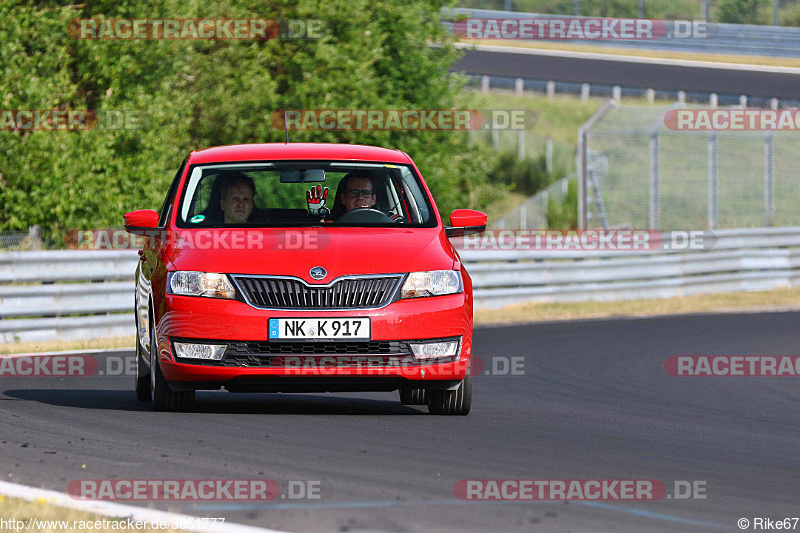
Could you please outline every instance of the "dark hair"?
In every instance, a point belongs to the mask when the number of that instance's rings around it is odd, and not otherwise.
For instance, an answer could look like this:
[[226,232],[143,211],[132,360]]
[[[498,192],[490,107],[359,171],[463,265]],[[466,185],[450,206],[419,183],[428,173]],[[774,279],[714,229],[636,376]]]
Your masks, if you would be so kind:
[[241,172],[233,172],[228,174],[220,175],[216,180],[221,180],[220,191],[220,198],[224,200],[227,196],[227,191],[231,188],[237,185],[242,184],[246,185],[250,187],[252,196],[256,196],[256,190],[254,180],[250,177]]
[[346,196],[348,183],[352,177],[352,179],[366,179],[370,180],[374,189],[375,186],[374,177],[368,170],[358,169],[349,173],[342,178],[338,184],[333,206],[331,209],[330,219],[335,221],[343,214],[347,211],[340,199],[340,194],[345,194]]

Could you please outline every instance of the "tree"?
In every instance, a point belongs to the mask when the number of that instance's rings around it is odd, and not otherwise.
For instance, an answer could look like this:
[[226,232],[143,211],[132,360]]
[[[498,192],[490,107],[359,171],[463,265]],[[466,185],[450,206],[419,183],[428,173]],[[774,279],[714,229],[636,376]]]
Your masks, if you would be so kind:
[[770,4],[770,0],[720,0],[718,7],[718,15],[719,21],[723,23],[746,24],[762,24],[766,23],[766,12]]
[[[211,5],[195,0],[120,2],[104,0],[54,7],[47,0],[29,4],[0,0],[0,16],[9,23],[0,28],[0,59],[5,69],[0,88],[3,109],[91,109],[105,116],[122,112],[140,118],[139,127],[80,131],[0,131],[0,230],[24,229],[33,224],[41,225],[46,236],[58,240],[67,229],[119,225],[126,210],[160,206],[174,172],[190,150],[214,145],[283,140],[284,132],[271,124],[270,114],[279,109],[446,109],[464,107],[463,81],[447,72],[458,53],[441,21],[446,0],[328,0],[229,0]],[[469,146],[464,131],[303,131],[292,134],[292,141],[363,143],[402,149],[416,159],[445,216],[454,207],[482,207],[497,193],[487,182],[487,172],[493,157],[487,149]],[[313,40],[135,40],[75,39],[65,31],[72,18],[231,18],[320,19],[330,28],[324,38]]]

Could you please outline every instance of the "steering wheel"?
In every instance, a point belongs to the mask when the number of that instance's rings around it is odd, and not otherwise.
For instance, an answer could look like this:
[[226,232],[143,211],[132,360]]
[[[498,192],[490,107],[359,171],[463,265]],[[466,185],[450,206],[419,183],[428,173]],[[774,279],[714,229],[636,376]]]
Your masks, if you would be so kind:
[[341,215],[336,222],[363,223],[390,223],[394,222],[391,217],[381,211],[376,209],[363,207],[364,208],[355,208]]

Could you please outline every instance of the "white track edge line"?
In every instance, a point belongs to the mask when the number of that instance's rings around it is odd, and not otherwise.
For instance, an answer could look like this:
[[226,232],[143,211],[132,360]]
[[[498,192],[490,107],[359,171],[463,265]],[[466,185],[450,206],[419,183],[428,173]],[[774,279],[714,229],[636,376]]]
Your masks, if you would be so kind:
[[4,354],[0,354],[0,357],[23,356],[30,356],[28,357],[39,356],[66,355],[79,354],[97,354],[109,352],[121,352],[134,351],[136,346],[132,346],[127,348],[114,348],[104,349],[100,348],[96,349],[78,350],[57,351],[45,352],[20,353]]
[[[111,517],[126,518],[130,517],[134,520],[151,522],[160,521],[180,520],[189,521],[189,519],[196,520],[201,517],[169,512],[106,501],[96,501],[76,500],[63,493],[4,481],[0,481],[0,494],[29,501],[36,501],[43,500],[47,503],[58,506]],[[204,527],[182,529],[186,531],[224,533],[286,533],[278,530],[268,529],[228,522],[218,525],[208,525]]]

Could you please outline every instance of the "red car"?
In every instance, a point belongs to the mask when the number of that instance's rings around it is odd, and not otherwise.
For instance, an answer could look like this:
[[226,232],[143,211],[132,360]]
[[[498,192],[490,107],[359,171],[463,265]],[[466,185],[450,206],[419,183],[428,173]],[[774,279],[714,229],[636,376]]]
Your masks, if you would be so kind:
[[127,231],[146,236],[136,274],[137,399],[151,402],[154,410],[187,410],[193,405],[196,390],[225,389],[232,392],[292,392],[399,391],[402,404],[427,406],[431,414],[466,415],[471,407],[472,387],[468,371],[472,349],[472,283],[448,237],[484,231],[486,214],[462,208],[451,213],[451,226],[444,225],[422,176],[410,157],[401,151],[360,145],[278,143],[215,147],[191,152],[177,172],[160,211],[138,210],[123,216]]

